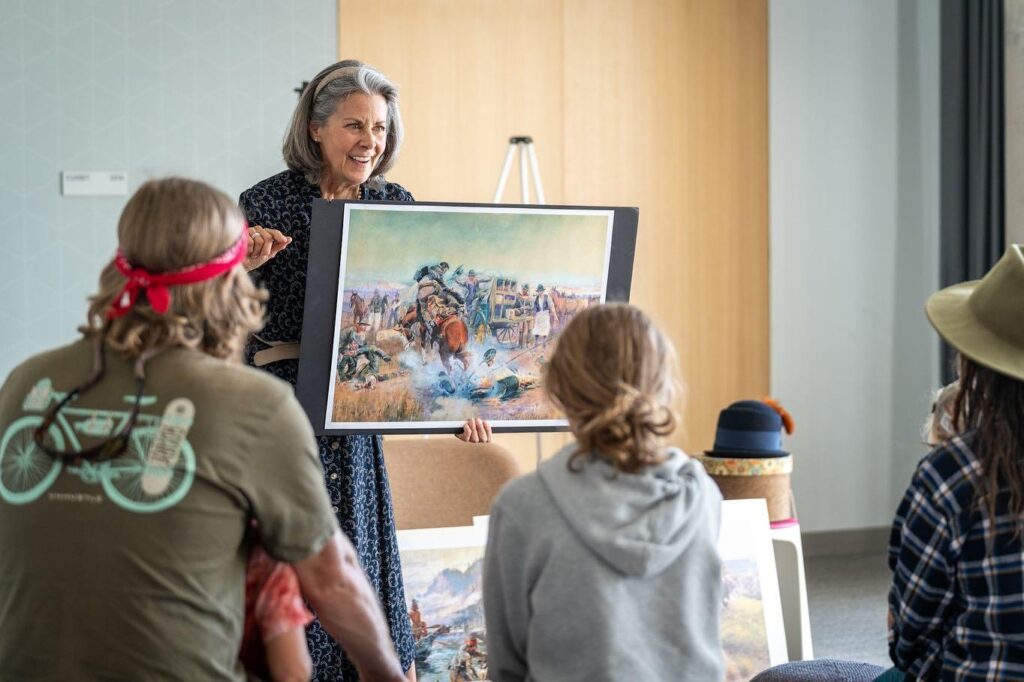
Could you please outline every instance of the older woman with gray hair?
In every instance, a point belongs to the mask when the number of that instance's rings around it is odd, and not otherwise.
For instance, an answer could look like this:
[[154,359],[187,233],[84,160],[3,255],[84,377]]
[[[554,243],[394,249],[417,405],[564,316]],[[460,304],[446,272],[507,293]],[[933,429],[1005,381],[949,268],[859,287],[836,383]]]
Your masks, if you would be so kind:
[[[403,130],[395,86],[380,72],[356,60],[343,60],[323,70],[308,84],[297,105],[282,148],[288,169],[253,186],[241,194],[240,205],[251,226],[246,268],[271,294],[267,309],[267,323],[259,339],[251,341],[246,360],[257,365],[256,354],[269,347],[268,342],[298,342],[302,323],[313,198],[412,201],[413,197],[403,186],[385,181],[384,174],[393,166],[402,142]],[[332,505],[341,526],[358,551],[360,562],[379,595],[404,669],[414,678],[414,645],[406,606],[391,501],[379,435],[320,437],[318,443]],[[357,672],[317,621],[307,632],[317,680],[357,680]],[[296,384],[298,364],[296,357],[276,360],[263,367],[288,383]],[[490,440],[490,427],[484,422],[470,421],[460,437],[473,442]]]

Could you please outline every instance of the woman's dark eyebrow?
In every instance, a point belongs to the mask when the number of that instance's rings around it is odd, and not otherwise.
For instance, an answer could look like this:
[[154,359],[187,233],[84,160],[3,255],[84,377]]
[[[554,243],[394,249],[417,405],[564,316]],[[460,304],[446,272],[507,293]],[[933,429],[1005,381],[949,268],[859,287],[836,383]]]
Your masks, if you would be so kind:
[[[351,117],[346,117],[343,122],[348,123],[352,122],[356,123],[362,123],[362,119]],[[374,125],[387,125],[387,118],[384,119],[380,119],[374,122]]]

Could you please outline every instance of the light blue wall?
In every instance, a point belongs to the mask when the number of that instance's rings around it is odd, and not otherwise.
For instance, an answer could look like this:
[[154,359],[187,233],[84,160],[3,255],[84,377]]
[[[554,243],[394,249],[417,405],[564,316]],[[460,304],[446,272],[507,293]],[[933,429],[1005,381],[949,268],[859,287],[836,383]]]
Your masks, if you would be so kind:
[[84,318],[87,296],[94,291],[99,270],[114,254],[116,221],[128,197],[61,197],[61,170],[127,170],[131,191],[149,177],[177,174],[203,179],[234,196],[257,181],[282,169],[280,142],[298,95],[292,90],[335,59],[337,47],[337,0],[0,0],[0,235],[0,379],[26,356],[72,339]]
[[770,141],[771,390],[793,414],[798,428],[788,443],[794,454],[793,486],[803,530],[831,530],[888,525],[919,457],[925,453],[919,434],[938,381],[938,342],[922,311],[926,297],[938,288],[939,216],[939,3],[928,0],[771,0],[769,45]]

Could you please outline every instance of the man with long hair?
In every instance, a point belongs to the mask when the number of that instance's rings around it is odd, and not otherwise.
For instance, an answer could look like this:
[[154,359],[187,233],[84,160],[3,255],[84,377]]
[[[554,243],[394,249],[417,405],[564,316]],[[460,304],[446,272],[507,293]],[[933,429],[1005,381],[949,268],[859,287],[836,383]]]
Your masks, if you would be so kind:
[[404,680],[380,606],[331,510],[310,424],[287,384],[241,364],[241,349],[247,335],[261,327],[265,293],[255,287],[241,264],[254,243],[239,209],[226,195],[202,183],[175,178],[146,182],[127,203],[118,225],[118,256],[102,271],[81,340],[30,358],[11,372],[0,394],[0,679],[244,680],[238,657],[242,626],[245,565],[258,528],[259,542],[274,559],[293,564],[304,594],[329,632],[343,645],[367,679]]

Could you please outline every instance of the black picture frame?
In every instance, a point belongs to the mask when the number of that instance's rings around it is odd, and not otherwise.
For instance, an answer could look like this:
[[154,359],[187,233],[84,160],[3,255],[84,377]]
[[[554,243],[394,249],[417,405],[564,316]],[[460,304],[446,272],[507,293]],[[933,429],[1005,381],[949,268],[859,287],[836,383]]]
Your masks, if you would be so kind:
[[[524,212],[557,210],[572,211],[609,211],[612,215],[612,231],[607,263],[607,279],[603,300],[628,302],[631,288],[639,210],[634,207],[614,207],[463,203],[459,202],[418,202],[411,204],[400,202],[334,201],[315,199],[313,203],[305,298],[296,394],[317,435],[458,433],[462,426],[410,426],[405,422],[392,422],[394,426],[377,424],[370,427],[328,427],[326,416],[331,393],[332,367],[338,354],[334,346],[339,300],[339,289],[342,285],[342,251],[346,206],[365,206],[373,208],[392,206],[445,209],[453,206],[462,209],[512,209]],[[567,423],[559,419],[560,424],[544,426],[524,426],[491,421],[493,432],[567,431]]]

